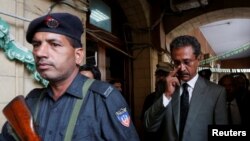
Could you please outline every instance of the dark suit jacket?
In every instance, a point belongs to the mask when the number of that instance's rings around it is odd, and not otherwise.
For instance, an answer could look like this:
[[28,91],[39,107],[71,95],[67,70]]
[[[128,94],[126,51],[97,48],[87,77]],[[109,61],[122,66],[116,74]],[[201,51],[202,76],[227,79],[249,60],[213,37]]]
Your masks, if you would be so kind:
[[[224,88],[205,79],[199,76],[195,85],[190,103],[189,111],[184,130],[183,135],[183,141],[208,141],[208,125],[215,124],[227,124],[226,96],[226,93]],[[162,97],[159,99],[146,111],[144,120],[146,129],[152,132],[160,129],[162,133],[161,135],[161,139],[167,141],[179,141],[179,126],[180,104],[180,96],[179,94],[180,88],[177,88],[173,95],[172,99],[169,104],[165,108],[163,105],[163,101]]]
[[250,125],[250,118],[249,114],[250,100],[250,91],[246,89],[242,88],[237,90],[236,89],[235,95],[236,100],[239,110],[242,122],[241,124],[248,127],[249,129]]

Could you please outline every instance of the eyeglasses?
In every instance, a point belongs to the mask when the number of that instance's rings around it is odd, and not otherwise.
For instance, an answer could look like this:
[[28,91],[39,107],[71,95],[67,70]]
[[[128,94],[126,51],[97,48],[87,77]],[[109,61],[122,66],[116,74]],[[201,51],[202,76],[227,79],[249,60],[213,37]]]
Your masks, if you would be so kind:
[[186,67],[187,65],[189,67],[193,65],[195,60],[187,59],[186,59],[183,61],[172,60],[171,63],[174,68],[176,68],[182,64]]

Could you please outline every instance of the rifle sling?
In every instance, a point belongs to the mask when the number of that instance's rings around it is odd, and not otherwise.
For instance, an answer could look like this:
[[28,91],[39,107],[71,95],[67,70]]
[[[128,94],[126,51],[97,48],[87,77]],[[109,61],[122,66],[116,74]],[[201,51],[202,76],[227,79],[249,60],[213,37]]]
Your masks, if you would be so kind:
[[72,139],[73,133],[76,123],[80,110],[84,102],[84,99],[86,95],[89,88],[94,81],[94,79],[87,79],[87,80],[84,84],[82,90],[82,94],[83,98],[81,99],[77,99],[76,104],[75,102],[74,108],[71,115],[68,125],[65,136],[64,137],[64,141],[71,141]]

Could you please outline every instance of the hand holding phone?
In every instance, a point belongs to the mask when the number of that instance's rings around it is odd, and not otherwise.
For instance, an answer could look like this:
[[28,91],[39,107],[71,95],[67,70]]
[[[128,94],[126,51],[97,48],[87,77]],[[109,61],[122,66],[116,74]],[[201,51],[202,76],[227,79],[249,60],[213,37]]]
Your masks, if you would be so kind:
[[165,96],[168,98],[172,97],[173,94],[176,88],[176,87],[180,85],[180,82],[178,78],[177,77],[177,72],[179,71],[180,67],[179,65],[176,69],[175,67],[174,70],[170,72],[168,76],[166,78],[166,85]]

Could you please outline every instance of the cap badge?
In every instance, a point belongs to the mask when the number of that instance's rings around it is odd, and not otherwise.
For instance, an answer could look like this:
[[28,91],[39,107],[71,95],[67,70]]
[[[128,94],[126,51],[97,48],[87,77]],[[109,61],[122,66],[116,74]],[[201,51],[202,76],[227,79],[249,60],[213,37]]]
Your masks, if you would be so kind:
[[130,125],[130,116],[126,108],[121,108],[120,110],[115,113],[117,117],[121,124],[125,126],[125,127],[129,127]]
[[50,16],[47,16],[45,21],[47,26],[50,28],[57,28],[59,26],[59,22],[55,19]]

